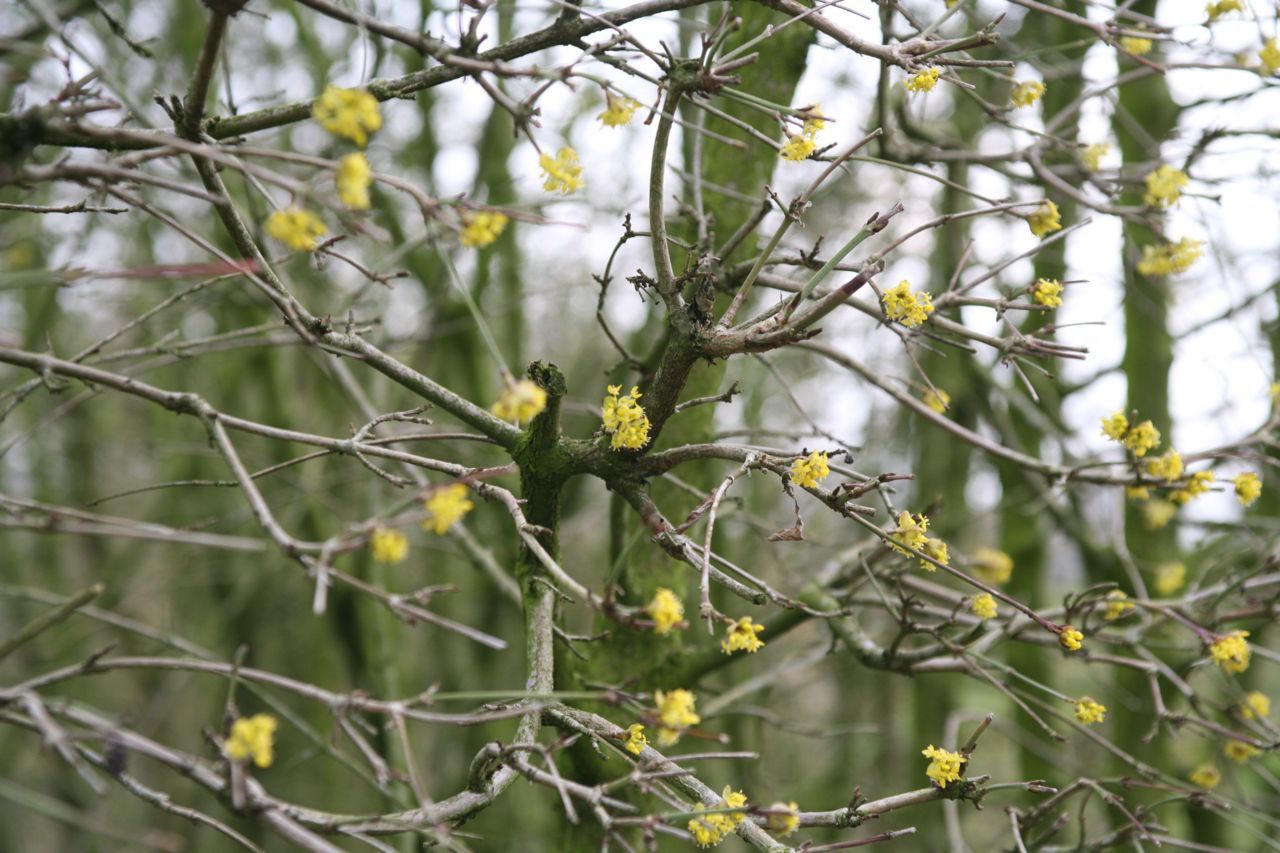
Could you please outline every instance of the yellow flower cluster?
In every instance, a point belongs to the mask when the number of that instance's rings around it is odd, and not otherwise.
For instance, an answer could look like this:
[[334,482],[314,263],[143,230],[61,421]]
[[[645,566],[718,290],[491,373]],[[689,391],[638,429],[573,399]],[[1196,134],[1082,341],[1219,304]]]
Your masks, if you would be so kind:
[[368,210],[371,204],[369,190],[371,183],[372,172],[369,162],[363,153],[357,152],[344,156],[339,160],[335,178],[336,187],[340,201],[347,207],[354,210]]
[[930,758],[931,762],[926,770],[926,776],[935,782],[941,788],[945,789],[948,783],[961,780],[962,765],[968,761],[968,757],[936,747],[931,744],[921,752],[925,757]]
[[1184,564],[1180,562],[1171,562],[1158,565],[1155,571],[1154,588],[1159,595],[1166,596],[1171,596],[1180,590],[1185,582],[1186,569]]
[[251,758],[254,764],[260,768],[267,768],[272,764],[274,755],[273,750],[274,737],[277,727],[277,721],[273,716],[266,714],[257,714],[251,717],[236,719],[232,725],[231,732],[224,745],[223,750],[226,756],[235,762],[244,762]]
[[326,131],[350,140],[360,147],[366,146],[370,134],[380,129],[382,122],[376,97],[366,91],[355,89],[347,89],[329,85],[313,105],[312,116]]
[[1251,651],[1248,643],[1245,638],[1250,635],[1248,631],[1236,630],[1219,637],[1210,644],[1209,652],[1214,663],[1218,665],[1226,672],[1237,674],[1245,671],[1249,667]]
[[1104,436],[1121,443],[1137,457],[1142,457],[1160,444],[1161,436],[1150,420],[1145,420],[1131,427],[1123,411],[1118,411],[1102,419],[1102,431]]
[[1276,73],[1280,68],[1280,46],[1278,46],[1276,38],[1266,39],[1263,46],[1259,51],[1258,55],[1261,63],[1261,73],[1265,76],[1270,76]]
[[503,420],[519,424],[530,422],[545,409],[547,401],[546,391],[536,383],[527,378],[506,386],[491,407],[491,412]]
[[970,609],[972,613],[982,620],[988,620],[994,618],[998,612],[998,606],[994,597],[987,593],[983,593],[973,598],[970,604]]
[[1145,468],[1148,475],[1170,482],[1178,480],[1183,474],[1184,466],[1180,453],[1171,447],[1160,456],[1146,462]]
[[369,543],[372,556],[375,561],[386,564],[396,564],[402,562],[407,555],[409,547],[407,538],[399,531],[391,528],[379,527],[373,531]]
[[907,79],[905,83],[907,90],[914,93],[925,93],[930,91],[936,86],[942,71],[942,67],[934,66],[927,69],[916,72]]
[[1079,156],[1081,162],[1089,172],[1094,172],[1098,171],[1101,165],[1101,161],[1110,151],[1110,145],[1105,143],[1095,143],[1087,146],[1083,149]]
[[1079,651],[1083,645],[1084,636],[1082,632],[1070,625],[1065,625],[1059,636],[1059,641],[1063,648],[1070,652]]
[[1147,205],[1160,208],[1167,208],[1177,203],[1180,198],[1182,190],[1188,183],[1189,179],[1186,173],[1168,164],[1163,164],[1155,170],[1147,174],[1144,179],[1147,188],[1143,199]]
[[829,475],[828,456],[827,452],[813,451],[806,457],[794,460],[790,467],[790,479],[797,485],[804,488],[815,488]]
[[473,248],[488,246],[497,240],[509,222],[509,218],[504,213],[489,211],[480,211],[463,217],[463,228],[458,239],[462,245]]
[[1121,618],[1133,610],[1135,605],[1129,600],[1127,595],[1124,591],[1116,589],[1109,592],[1106,598],[1107,606],[1104,617],[1108,621],[1113,621]]
[[1172,492],[1170,498],[1175,504],[1184,505],[1199,496],[1209,491],[1211,485],[1215,480],[1214,472],[1206,471],[1195,472],[1183,487]]
[[794,162],[802,161],[808,158],[816,148],[816,134],[825,127],[825,118],[813,107],[805,111],[806,117],[800,132],[796,134],[788,134],[788,141],[781,146],[779,153],[783,159]]
[[1243,0],[1213,0],[1206,5],[1206,12],[1208,16],[1208,23],[1213,23],[1230,12],[1239,11],[1243,11]]
[[1028,225],[1034,236],[1041,237],[1062,229],[1060,212],[1055,202],[1045,199],[1039,208],[1027,216]]
[[605,127],[620,127],[629,124],[640,104],[636,101],[628,97],[615,96],[612,92],[606,90],[606,109],[596,117]]
[[1255,691],[1248,692],[1238,705],[1241,716],[1246,720],[1261,719],[1269,716],[1271,703],[1269,697],[1260,691]]
[[1137,271],[1146,276],[1161,276],[1180,273],[1192,266],[1203,254],[1201,241],[1183,237],[1176,243],[1165,243],[1157,245],[1148,245],[1143,247],[1143,255],[1137,266]]
[[928,319],[928,315],[935,310],[932,304],[931,294],[927,292],[913,293],[909,282],[904,279],[891,289],[885,291],[881,299],[886,318],[891,322],[898,322],[909,328],[919,327]]
[[1223,752],[1225,756],[1238,763],[1242,763],[1260,754],[1260,750],[1253,746],[1242,741],[1231,739],[1225,744]]
[[469,500],[467,486],[461,483],[455,483],[435,490],[426,500],[425,506],[428,516],[422,523],[424,528],[431,530],[438,535],[443,535],[458,521],[474,508],[474,504]]
[[1134,55],[1139,56],[1145,55],[1153,49],[1154,45],[1153,41],[1149,38],[1129,36],[1119,38],[1119,45],[1127,52]]
[[1199,787],[1210,790],[1217,786],[1221,781],[1221,773],[1212,763],[1201,764],[1187,777],[1191,782]]
[[1169,501],[1161,499],[1154,499],[1143,504],[1142,509],[1146,526],[1151,530],[1161,529],[1166,526],[1176,513],[1178,507]]
[[1062,303],[1061,294],[1064,286],[1057,279],[1038,278],[1031,289],[1034,300],[1041,305],[1050,308],[1060,307]]
[[628,395],[620,396],[621,386],[612,385],[607,387],[607,395],[602,403],[603,414],[602,421],[605,432],[612,435],[611,446],[614,450],[623,449],[640,449],[649,441],[650,422],[642,407],[636,401],[642,396],[637,387],[633,387]]
[[793,801],[788,803],[776,802],[771,805],[767,817],[767,829],[780,837],[785,837],[796,831],[800,826],[799,809],[797,803]]
[[1077,721],[1084,725],[1104,722],[1107,711],[1105,706],[1086,696],[1076,701],[1074,713]]
[[[703,848],[715,846],[735,830],[745,817],[745,813],[741,811],[724,811],[697,817],[689,821],[688,828],[698,846]],[[747,804],[747,799],[744,793],[733,791],[731,786],[726,786],[718,803],[709,807],[701,803],[694,804],[693,812],[702,812],[712,809],[743,809]]]
[[939,414],[945,413],[949,408],[951,397],[945,390],[935,387],[927,388],[922,396],[922,400],[928,408]]
[[[906,555],[910,554],[909,548],[922,552],[943,564],[949,563],[948,549],[946,543],[939,539],[925,536],[929,523],[928,517],[922,514],[913,515],[903,510],[898,517],[896,530],[890,534],[890,546],[894,551]],[[936,567],[922,558],[920,562],[922,568],[931,572],[936,571]]]
[[726,638],[721,644],[722,651],[726,654],[730,654],[736,651],[745,651],[752,654],[766,644],[757,636],[766,626],[755,623],[751,617],[745,615],[727,627]]
[[543,187],[546,192],[559,192],[566,195],[584,187],[585,183],[581,177],[582,167],[575,149],[566,146],[559,149],[554,158],[544,152],[540,154],[539,163],[545,177]]
[[1242,506],[1248,507],[1260,497],[1262,490],[1262,484],[1258,475],[1254,472],[1245,472],[1233,478],[1234,490],[1239,501]]
[[624,743],[624,748],[632,754],[637,756],[641,755],[644,749],[648,744],[648,739],[644,733],[645,729],[644,725],[637,723],[628,727],[626,731],[626,739]]
[[307,210],[299,208],[274,211],[266,220],[265,229],[268,235],[297,251],[310,251],[316,248],[318,238],[328,232],[325,224],[316,216]]
[[700,716],[696,712],[696,696],[686,689],[676,689],[669,691],[655,691],[655,700],[658,718],[661,724],[658,735],[659,745],[668,746],[675,744],[684,730],[701,722]]
[[645,611],[654,622],[654,632],[659,635],[665,635],[682,622],[684,615],[684,610],[681,600],[669,589],[661,586],[656,592],[653,598],[646,607]]
[[971,568],[976,576],[987,583],[1001,585],[1009,581],[1014,567],[1013,560],[1006,552],[988,547],[979,547],[973,557]]
[[1038,81],[1025,81],[1016,83],[1011,92],[1011,102],[1015,108],[1022,108],[1030,106],[1041,99],[1046,90],[1045,84]]

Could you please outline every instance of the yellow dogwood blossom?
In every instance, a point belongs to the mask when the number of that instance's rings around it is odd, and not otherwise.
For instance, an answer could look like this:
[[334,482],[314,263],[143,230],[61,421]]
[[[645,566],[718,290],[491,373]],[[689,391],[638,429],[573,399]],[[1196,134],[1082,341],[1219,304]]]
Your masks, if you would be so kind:
[[606,91],[606,109],[596,117],[605,127],[620,127],[629,124],[640,104],[636,101],[628,97],[615,96],[612,92]]
[[881,299],[886,318],[889,322],[898,322],[909,328],[919,327],[928,319],[928,315],[935,310],[932,304],[931,294],[927,292],[913,293],[909,282],[904,279],[891,289],[885,291]]
[[1213,23],[1230,12],[1243,11],[1243,0],[1214,0],[1206,5],[1206,12],[1208,16],[1208,23]]
[[812,488],[817,486],[829,475],[828,456],[827,452],[813,451],[807,456],[793,461],[790,467],[790,478],[796,485],[806,488]]
[[1270,38],[1265,41],[1263,47],[1259,50],[1258,54],[1261,65],[1261,73],[1265,76],[1270,76],[1280,69],[1280,48],[1277,44],[1277,38]]
[[961,780],[962,765],[968,761],[968,757],[964,756],[959,753],[937,748],[931,744],[921,753],[932,760],[926,770],[926,776],[932,780],[941,788],[945,789],[948,783]]
[[1103,618],[1108,621],[1113,621],[1121,618],[1133,610],[1135,606],[1124,591],[1116,589],[1109,592],[1106,597],[1107,607]]
[[1154,499],[1143,504],[1142,509],[1145,523],[1148,529],[1156,530],[1165,527],[1177,512],[1177,506],[1169,501],[1161,499]]
[[545,153],[540,154],[539,163],[545,177],[543,187],[546,192],[559,192],[566,195],[584,187],[585,183],[581,177],[582,167],[579,161],[578,155],[574,149],[566,146],[559,149],[555,157]]
[[1260,497],[1262,490],[1262,484],[1258,474],[1250,471],[1238,475],[1232,479],[1235,493],[1241,505],[1247,507],[1253,503]]
[[474,504],[469,500],[467,486],[461,483],[455,483],[435,490],[426,500],[424,505],[429,516],[422,523],[424,528],[431,530],[438,535],[443,535],[458,521],[474,508]]
[[372,556],[375,561],[386,564],[397,564],[404,560],[407,555],[409,548],[408,541],[404,534],[392,528],[380,527],[373,531],[370,537],[369,543]]
[[721,643],[722,651],[726,654],[730,654],[736,651],[745,651],[749,653],[754,653],[766,644],[758,638],[758,634],[763,631],[765,626],[757,623],[749,616],[744,616],[735,621],[727,628],[725,640]]
[[637,756],[641,755],[644,749],[648,744],[648,739],[644,733],[645,729],[644,725],[637,723],[629,726],[626,731],[626,739],[624,743],[624,748],[630,753]]
[[1159,208],[1167,208],[1177,203],[1181,195],[1182,189],[1188,184],[1189,179],[1186,173],[1168,164],[1163,164],[1159,167],[1145,176],[1146,191],[1144,198],[1145,204]]
[[906,548],[920,550],[924,547],[929,521],[928,517],[922,514],[913,515],[909,512],[903,510],[898,517],[896,530],[890,534],[891,546],[897,552],[906,555],[911,554]]
[[462,245],[473,248],[488,246],[496,241],[502,233],[509,222],[509,218],[501,212],[489,211],[479,211],[463,217],[463,228],[458,239]]
[[1065,625],[1059,636],[1059,641],[1062,647],[1070,652],[1079,651],[1083,645],[1084,636],[1082,632],[1070,625]]
[[1148,475],[1161,479],[1167,482],[1174,482],[1182,476],[1184,467],[1180,453],[1171,447],[1160,456],[1147,461],[1145,467]]
[[656,592],[653,598],[646,607],[645,611],[654,622],[654,632],[659,635],[665,635],[678,626],[684,618],[684,610],[681,600],[669,589],[661,586]]
[[336,188],[340,201],[347,207],[354,210],[367,210],[371,205],[369,192],[372,172],[369,162],[363,153],[357,152],[344,156],[339,160],[335,178]]
[[1211,763],[1201,764],[1187,777],[1191,782],[1197,786],[1205,789],[1210,790],[1217,786],[1221,780],[1221,772]]
[[369,135],[380,129],[382,123],[377,99],[367,91],[356,89],[348,89],[329,85],[314,103],[312,109],[312,116],[325,130],[351,141],[361,147],[367,146]]
[[657,690],[654,695],[657,716],[660,723],[658,739],[660,745],[667,746],[675,744],[684,730],[701,722],[701,718],[696,712],[696,696],[686,689],[675,689],[670,691]]
[[1154,587],[1157,593],[1162,596],[1171,596],[1179,591],[1185,583],[1186,568],[1182,562],[1170,562],[1158,565],[1155,571]]
[[316,248],[318,238],[324,235],[327,231],[325,224],[316,216],[307,210],[299,208],[291,208],[274,212],[266,219],[265,228],[268,235],[297,251],[310,251]]
[[[745,813],[737,811],[730,812],[718,811],[714,813],[696,817],[689,821],[687,827],[699,847],[710,847],[716,845],[735,830],[745,817]],[[710,809],[743,809],[747,804],[747,797],[741,792],[734,792],[730,786],[725,786],[719,802],[709,807],[702,803],[696,803],[692,810],[696,812],[704,812]]]
[[1110,151],[1111,145],[1104,143],[1095,143],[1087,146],[1082,150],[1079,156],[1080,161],[1090,173],[1098,171],[1101,165],[1101,161]]
[[812,137],[804,134],[789,135],[787,142],[782,145],[779,152],[782,159],[794,162],[799,162],[807,159],[816,149],[816,143]]
[[1062,228],[1059,208],[1052,200],[1044,200],[1039,208],[1027,216],[1028,225],[1034,236],[1041,237],[1059,230]]
[[1038,278],[1031,288],[1033,299],[1041,305],[1050,308],[1061,307],[1062,301],[1061,294],[1064,286],[1057,279]]
[[1086,696],[1076,701],[1074,713],[1077,721],[1084,725],[1104,722],[1107,711],[1105,706]]
[[930,91],[935,87],[942,72],[942,67],[935,66],[916,72],[908,78],[905,84],[908,91],[915,93],[925,93]]
[[605,432],[612,436],[611,446],[614,450],[623,449],[640,449],[649,441],[650,422],[643,409],[636,400],[643,395],[634,385],[629,394],[620,396],[621,386],[612,385],[607,387],[607,394],[602,405],[602,421]]
[[1269,697],[1260,691],[1255,691],[1248,692],[1238,705],[1241,716],[1246,720],[1261,719],[1269,716],[1271,704]]
[[545,409],[547,402],[547,392],[535,382],[526,378],[506,386],[499,395],[498,400],[493,403],[490,410],[495,415],[503,420],[519,424],[530,422]]
[[1102,418],[1101,423],[1102,431],[1103,435],[1117,442],[1122,441],[1129,428],[1129,423],[1124,411],[1118,411],[1109,416]]
[[1161,438],[1159,430],[1154,426],[1150,420],[1145,420],[1133,426],[1125,435],[1123,441],[1124,446],[1138,457],[1143,457],[1146,453],[1159,445]]
[[1229,673],[1237,674],[1245,671],[1249,667],[1251,651],[1248,643],[1245,638],[1250,635],[1248,631],[1236,630],[1224,635],[1220,635],[1210,644],[1209,651],[1213,662]]
[[972,613],[982,620],[988,620],[994,618],[998,612],[998,606],[994,597],[987,593],[983,593],[973,598],[970,604],[970,609]]
[[1205,470],[1194,473],[1183,487],[1172,492],[1169,498],[1178,505],[1184,505],[1200,495],[1210,491],[1210,486],[1215,480],[1214,472]]
[[1010,580],[1014,566],[1012,558],[1004,551],[988,547],[979,547],[974,554],[971,567],[975,575],[986,583],[1000,585],[1006,583]]
[[1231,739],[1224,746],[1224,755],[1237,763],[1243,763],[1252,758],[1260,754],[1260,750],[1253,746],[1242,741]]
[[1184,272],[1202,256],[1202,241],[1184,237],[1177,242],[1143,246],[1143,255],[1137,266],[1137,271],[1146,276],[1162,276]]
[[780,837],[785,837],[796,831],[800,826],[799,809],[797,803],[792,801],[787,803],[775,802],[769,807],[766,824],[769,831]]
[[949,409],[951,398],[949,394],[944,390],[936,387],[927,388],[922,397],[922,402],[936,413],[943,414]]
[[1148,53],[1153,49],[1154,45],[1153,40],[1143,37],[1130,36],[1126,37],[1121,37],[1118,41],[1120,46],[1126,51],[1134,55],[1141,56]]
[[1015,84],[1010,94],[1011,102],[1015,108],[1022,108],[1030,106],[1041,99],[1046,90],[1045,85],[1039,81],[1023,81]]
[[247,718],[242,717],[233,722],[230,734],[223,747],[224,754],[233,761],[244,762],[251,758],[254,764],[260,768],[268,768],[273,762],[274,737],[278,725],[276,719],[268,714],[257,714]]

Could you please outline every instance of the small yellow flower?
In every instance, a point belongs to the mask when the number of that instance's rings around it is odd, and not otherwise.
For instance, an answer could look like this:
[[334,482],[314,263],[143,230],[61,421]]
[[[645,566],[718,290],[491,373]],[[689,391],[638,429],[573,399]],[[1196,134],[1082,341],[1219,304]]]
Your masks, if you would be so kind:
[[684,610],[681,600],[668,588],[660,587],[656,592],[653,598],[646,607],[645,611],[654,622],[654,632],[659,635],[665,635],[680,624],[684,616]]
[[1115,441],[1120,442],[1129,430],[1129,425],[1128,420],[1123,411],[1118,411],[1113,414],[1102,419],[1101,423],[1103,435]]
[[362,148],[366,145],[370,134],[380,129],[382,123],[377,100],[373,95],[363,90],[342,88],[329,85],[313,105],[312,116],[326,131],[350,140]]
[[347,207],[354,210],[368,210],[371,204],[369,190],[371,183],[372,170],[368,161],[363,153],[357,152],[344,156],[339,160],[335,178],[337,191],[340,201]]
[[1059,641],[1063,648],[1070,652],[1078,651],[1082,648],[1084,637],[1083,633],[1070,625],[1065,625],[1059,636]]
[[648,744],[648,739],[644,733],[645,729],[644,725],[637,723],[628,727],[626,731],[626,739],[623,747],[632,754],[637,756],[641,755],[644,749]]
[[806,488],[815,488],[829,475],[828,456],[827,452],[813,451],[806,457],[794,460],[790,467],[790,478],[796,485]]
[[755,623],[751,617],[745,616],[734,622],[727,628],[725,640],[721,643],[722,651],[726,654],[730,654],[736,651],[745,651],[749,653],[754,653],[766,644],[758,638],[759,632],[763,631],[765,626]]
[[1119,38],[1119,45],[1127,52],[1134,55],[1139,56],[1145,55],[1153,49],[1154,44],[1151,39],[1130,36]]
[[1050,308],[1060,307],[1063,301],[1061,297],[1063,286],[1057,279],[1038,278],[1032,287],[1032,294],[1035,301],[1041,305]]
[[1158,565],[1155,571],[1154,587],[1157,593],[1162,596],[1171,596],[1179,591],[1185,583],[1186,568],[1182,562],[1171,562]]
[[1179,505],[1183,505],[1210,490],[1210,486],[1215,480],[1215,474],[1211,471],[1206,470],[1193,473],[1184,487],[1176,490],[1170,496],[1172,501]]
[[311,251],[317,247],[317,239],[327,233],[327,228],[319,218],[307,210],[298,208],[274,211],[265,222],[265,229],[268,235],[297,251]]
[[1181,455],[1175,449],[1170,448],[1162,455],[1146,462],[1146,471],[1148,475],[1170,482],[1176,481],[1182,476],[1184,467]]
[[620,127],[629,124],[640,104],[631,98],[615,96],[612,92],[606,91],[606,109],[596,117],[605,127]]
[[402,562],[407,555],[409,548],[408,539],[399,531],[391,528],[379,527],[372,534],[369,541],[371,553],[375,561],[386,564],[396,564]]
[[803,134],[789,135],[787,142],[783,144],[779,150],[779,154],[782,159],[793,162],[799,162],[807,159],[816,149],[816,144],[811,136]]
[[[699,847],[710,847],[716,845],[735,830],[736,826],[743,821],[745,814],[738,812],[719,812],[697,817],[688,822],[687,827]],[[742,792],[734,792],[729,785],[723,789],[721,801],[709,808],[716,809],[733,809],[745,807],[748,800]],[[698,803],[694,805],[693,811],[700,812],[709,810],[705,804]]]
[[975,551],[971,567],[975,575],[980,579],[990,584],[1001,585],[1009,581],[1014,567],[1012,558],[1004,551],[987,547],[981,547]]
[[913,517],[911,513],[902,510],[898,517],[896,530],[890,534],[890,548],[904,555],[909,555],[907,548],[922,550],[927,538],[925,534],[929,525],[929,518],[922,514],[918,514]]
[[502,420],[514,422],[518,424],[530,422],[545,409],[547,401],[546,391],[536,383],[526,378],[505,387],[491,407],[491,412]]
[[1276,73],[1280,68],[1280,46],[1277,46],[1277,38],[1272,38],[1265,41],[1263,47],[1259,50],[1258,54],[1261,64],[1261,72],[1263,76],[1270,76]]
[[913,293],[908,280],[902,280],[894,287],[884,292],[881,299],[886,319],[891,322],[898,322],[909,328],[919,327],[928,319],[928,315],[935,310],[931,298],[931,294],[927,292]]
[[1146,192],[1144,198],[1145,203],[1150,206],[1160,208],[1167,208],[1177,203],[1180,198],[1182,189],[1190,182],[1186,173],[1168,164],[1163,164],[1159,167],[1145,176]]
[[1234,490],[1239,501],[1242,506],[1248,507],[1260,497],[1262,490],[1262,484],[1258,475],[1254,472],[1245,472],[1233,478]]
[[1135,605],[1129,600],[1127,595],[1124,591],[1116,589],[1107,594],[1107,607],[1103,618],[1108,621],[1113,621],[1121,618],[1133,610]]
[[1150,420],[1145,420],[1133,426],[1126,434],[1123,441],[1124,446],[1140,458],[1159,445],[1161,438],[1159,430],[1154,426]]
[[1227,634],[1218,636],[1210,645],[1209,651],[1213,662],[1220,666],[1226,672],[1236,674],[1244,672],[1249,667],[1251,651],[1248,643],[1245,638],[1250,635],[1248,631],[1236,630]]
[[684,730],[701,722],[701,718],[696,712],[696,696],[686,689],[675,689],[670,691],[657,690],[654,695],[657,716],[661,725],[658,738],[660,745],[667,746],[675,744]]
[[636,400],[643,395],[634,385],[629,394],[620,397],[621,386],[607,386],[607,394],[602,405],[602,420],[604,431],[612,436],[611,446],[614,450],[623,449],[639,449],[645,446],[649,441],[650,422],[643,409]]
[[1127,486],[1125,490],[1126,497],[1135,501],[1144,501],[1150,499],[1150,491],[1148,487],[1144,486]]
[[1046,90],[1045,84],[1038,81],[1025,81],[1016,83],[1011,92],[1011,102],[1015,108],[1022,108],[1030,106],[1041,99]]
[[1080,154],[1080,160],[1088,172],[1097,172],[1101,165],[1101,161],[1110,151],[1110,145],[1105,143],[1095,143],[1085,147]]
[[1260,754],[1260,750],[1253,746],[1242,741],[1232,739],[1227,741],[1223,751],[1225,756],[1238,763],[1243,763],[1252,758]]
[[804,120],[801,133],[812,138],[825,128],[827,117],[823,116],[819,105],[803,108],[800,112]]
[[278,721],[272,716],[267,714],[257,714],[251,717],[234,720],[230,734],[223,746],[224,754],[233,761],[242,762],[252,758],[254,764],[260,768],[267,768],[273,763],[273,743]]
[[922,401],[932,410],[939,414],[944,414],[949,408],[951,397],[945,390],[935,387],[927,388],[922,397]]
[[1221,775],[1217,768],[1211,763],[1201,764],[1187,777],[1191,782],[1197,786],[1205,789],[1210,790],[1217,786],[1221,780]]
[[925,757],[930,758],[931,762],[926,770],[927,777],[934,781],[939,787],[945,789],[948,783],[961,780],[962,765],[968,761],[968,757],[960,754],[935,747],[931,744],[921,752]]
[[1215,2],[1209,2],[1206,7],[1206,11],[1208,16],[1208,23],[1213,23],[1230,12],[1239,11],[1243,11],[1243,0],[1215,0]]
[[1040,207],[1027,216],[1028,226],[1035,237],[1042,237],[1062,228],[1059,209],[1052,200],[1044,200]]
[[559,192],[566,195],[584,187],[585,183],[581,177],[582,167],[579,161],[578,155],[574,149],[566,146],[559,149],[554,158],[545,153],[540,154],[539,163],[545,177],[543,187],[546,192]]
[[1260,691],[1254,691],[1247,693],[1238,706],[1241,716],[1247,720],[1267,718],[1270,712],[1270,700],[1268,696]]
[[1183,272],[1195,263],[1203,254],[1201,241],[1183,237],[1176,243],[1165,243],[1157,245],[1148,245],[1143,247],[1143,256],[1137,266],[1138,273],[1148,276],[1163,276]]
[[[934,560],[945,565],[949,563],[948,546],[942,539],[930,537],[926,539],[921,550]],[[936,572],[936,565],[921,559],[920,564],[922,569],[929,572]]]
[[[718,819],[719,815],[714,814],[703,817],[695,817],[688,822],[687,827],[696,845],[700,848],[708,848],[718,845],[725,835]],[[706,810],[706,806],[698,802],[694,807],[694,812],[701,812]]]
[[462,245],[473,248],[488,246],[496,241],[502,233],[509,222],[509,218],[504,213],[488,211],[479,211],[463,217],[463,228],[458,239]]
[[767,826],[769,830],[779,837],[785,837],[796,831],[800,826],[799,810],[796,802],[792,801],[788,803],[776,802],[769,807],[769,813],[767,817]]
[[1104,722],[1107,711],[1105,706],[1086,696],[1076,701],[1075,706],[1075,718],[1083,725],[1087,725]]
[[985,621],[993,618],[998,614],[998,606],[994,597],[987,593],[983,593],[971,599],[970,608],[971,612],[980,619]]
[[469,500],[467,485],[455,483],[435,490],[425,501],[425,506],[428,516],[423,522],[423,527],[432,531],[438,535],[443,535],[458,521],[474,508],[474,504]]
[[935,66],[917,72],[907,79],[905,84],[908,91],[915,93],[925,93],[931,91],[936,85],[942,72],[942,68]]
[[1154,499],[1143,504],[1142,509],[1145,525],[1152,530],[1161,529],[1167,525],[1177,512],[1177,506],[1169,501],[1161,499]]

